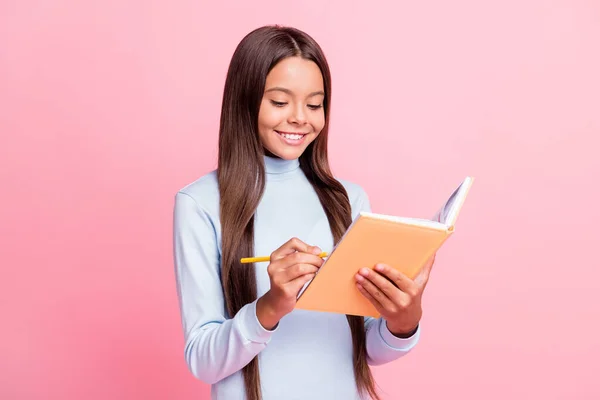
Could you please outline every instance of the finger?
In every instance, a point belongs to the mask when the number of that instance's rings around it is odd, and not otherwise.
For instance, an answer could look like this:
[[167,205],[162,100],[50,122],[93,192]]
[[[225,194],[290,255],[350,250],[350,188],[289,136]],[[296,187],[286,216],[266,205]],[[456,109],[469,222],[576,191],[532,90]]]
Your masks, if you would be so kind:
[[422,287],[425,287],[429,279],[431,271],[432,270],[436,255],[434,254],[426,263],[418,274],[415,278],[415,283]]
[[318,271],[318,267],[311,264],[306,264],[300,263],[302,264],[296,264],[288,268],[280,270],[284,277],[282,280],[285,284],[286,283],[290,282],[304,275],[309,274],[314,274]]
[[377,272],[368,268],[361,268],[358,275],[363,277],[368,280],[375,285],[378,289],[382,291],[384,295],[393,300],[398,302],[398,296],[402,293],[398,287],[397,287],[384,276]]
[[310,246],[296,237],[294,237],[286,242],[272,253],[270,257],[271,261],[276,261],[284,257],[297,251],[306,252],[308,251]]
[[[371,297],[379,302],[384,309],[392,310],[394,307],[393,301],[389,298],[379,285],[374,283],[370,278],[365,277],[360,274],[356,274],[356,279],[361,286],[371,295]],[[380,275],[381,281],[378,280],[378,283],[384,281],[388,286],[392,287],[391,283],[382,277]],[[373,273],[368,275],[374,275]]]
[[384,309],[380,302],[376,299],[359,283],[357,283],[356,286],[360,293],[371,302],[378,312],[381,314],[384,312]]
[[289,289],[290,292],[297,296],[302,287],[308,282],[314,278],[316,274],[312,273],[311,274],[307,274],[300,276],[293,280],[287,283],[286,285]]
[[325,260],[314,254],[307,253],[301,252],[295,252],[284,257],[275,262],[278,269],[283,269],[291,267],[296,264],[309,264],[313,265],[317,267],[321,267]]
[[276,261],[296,252],[303,252],[318,255],[321,251],[317,246],[311,246],[306,243],[295,237],[285,243],[271,254],[270,261]]
[[397,288],[406,293],[414,296],[418,290],[416,283],[407,276],[399,271],[385,264],[378,264],[374,267],[376,271],[391,281]]

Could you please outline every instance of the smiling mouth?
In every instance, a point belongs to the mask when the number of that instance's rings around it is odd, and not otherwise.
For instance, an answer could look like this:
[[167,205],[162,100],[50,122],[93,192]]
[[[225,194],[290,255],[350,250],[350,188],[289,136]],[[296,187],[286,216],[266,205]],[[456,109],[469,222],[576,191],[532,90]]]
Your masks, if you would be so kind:
[[281,131],[274,131],[278,134],[286,139],[291,140],[299,140],[303,138],[303,137],[307,135],[307,133],[284,132]]

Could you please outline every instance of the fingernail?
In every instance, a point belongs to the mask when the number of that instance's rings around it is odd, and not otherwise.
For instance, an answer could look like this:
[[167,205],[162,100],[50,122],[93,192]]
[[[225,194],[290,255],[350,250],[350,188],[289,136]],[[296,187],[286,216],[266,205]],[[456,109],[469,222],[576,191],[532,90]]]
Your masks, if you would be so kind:
[[361,268],[360,271],[361,274],[367,276],[369,274],[369,270],[366,268]]
[[357,274],[356,276],[356,280],[360,282],[362,282],[364,279],[362,276]]
[[384,270],[384,266],[379,264],[377,264],[375,268],[378,271],[382,271]]
[[322,252],[320,248],[315,246],[313,249],[313,253],[316,255],[320,254]]

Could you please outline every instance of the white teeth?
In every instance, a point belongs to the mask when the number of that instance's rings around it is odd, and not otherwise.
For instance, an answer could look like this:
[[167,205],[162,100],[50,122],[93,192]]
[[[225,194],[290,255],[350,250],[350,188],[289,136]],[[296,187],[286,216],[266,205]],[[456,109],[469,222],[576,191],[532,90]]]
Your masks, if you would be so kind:
[[302,139],[303,135],[293,134],[288,134],[278,133],[282,136],[287,139],[296,140]]

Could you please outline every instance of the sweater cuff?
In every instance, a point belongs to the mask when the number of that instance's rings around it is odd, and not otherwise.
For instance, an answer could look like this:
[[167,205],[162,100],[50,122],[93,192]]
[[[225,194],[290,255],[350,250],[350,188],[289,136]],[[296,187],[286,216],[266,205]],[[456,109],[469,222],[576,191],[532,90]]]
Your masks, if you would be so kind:
[[239,312],[238,311],[240,332],[245,339],[252,342],[263,344],[267,344],[270,340],[273,333],[277,331],[278,325],[272,330],[268,330],[264,328],[258,319],[256,312],[256,306],[258,299],[244,306]]
[[418,342],[420,335],[421,328],[419,324],[414,334],[408,338],[400,338],[392,334],[388,328],[387,323],[385,319],[382,318],[380,319],[379,330],[382,338],[385,343],[390,347],[396,350],[400,350],[405,351],[411,350]]

